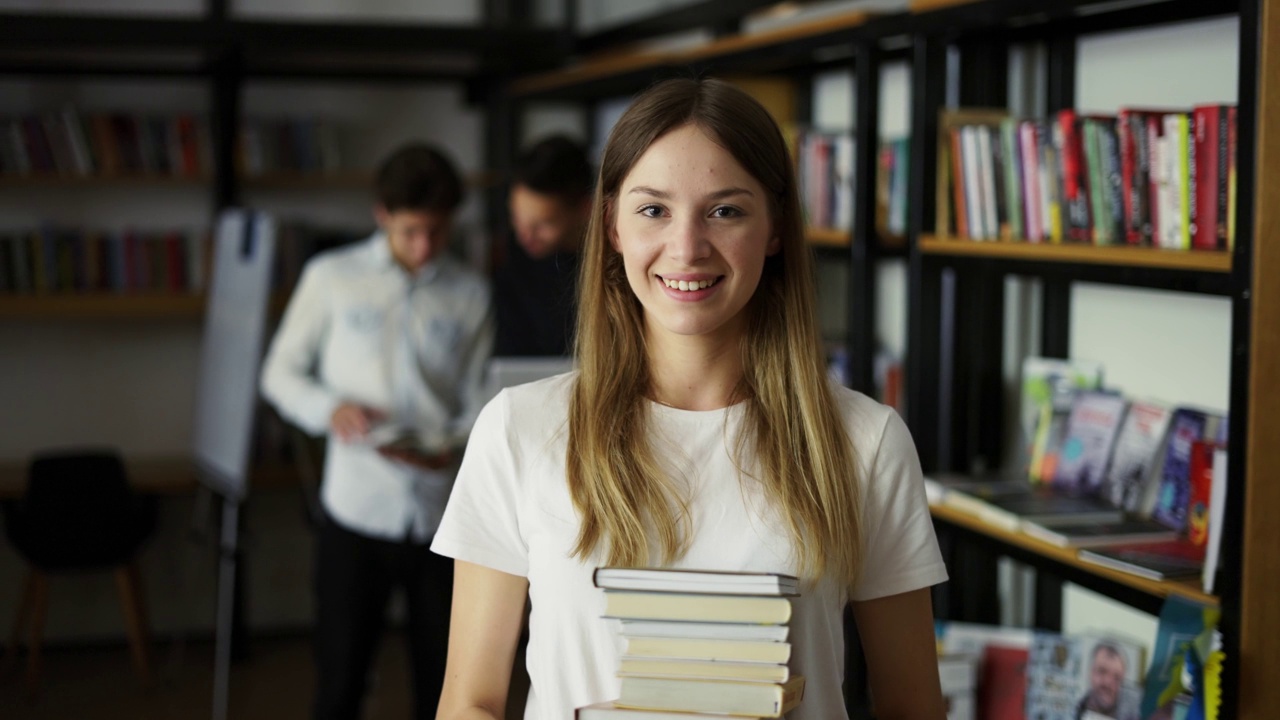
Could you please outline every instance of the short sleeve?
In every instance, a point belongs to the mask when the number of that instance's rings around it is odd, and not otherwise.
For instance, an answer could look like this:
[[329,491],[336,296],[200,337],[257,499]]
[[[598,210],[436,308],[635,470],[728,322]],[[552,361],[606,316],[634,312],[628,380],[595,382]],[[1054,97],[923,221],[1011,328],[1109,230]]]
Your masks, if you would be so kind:
[[508,423],[508,393],[504,391],[485,406],[476,419],[452,493],[431,547],[432,552],[459,560],[485,566],[513,575],[528,576],[528,548],[521,531],[519,512],[522,497],[516,459],[511,447]]
[[890,410],[862,487],[864,538],[862,568],[851,599],[855,601],[870,600],[928,587],[946,581],[947,572],[940,553],[927,503],[918,456],[909,432],[897,413]]

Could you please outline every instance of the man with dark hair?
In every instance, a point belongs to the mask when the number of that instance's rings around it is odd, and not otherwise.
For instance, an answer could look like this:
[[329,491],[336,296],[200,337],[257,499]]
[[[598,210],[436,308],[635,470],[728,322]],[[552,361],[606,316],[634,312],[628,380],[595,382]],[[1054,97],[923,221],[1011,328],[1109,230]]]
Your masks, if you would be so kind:
[[1092,654],[1089,675],[1089,688],[1078,704],[1076,715],[1077,720],[1089,720],[1093,718],[1110,718],[1114,720],[1138,720],[1138,707],[1131,707],[1124,694],[1127,671],[1127,661],[1121,649],[1113,643],[1104,641],[1095,645]]
[[568,355],[571,348],[575,318],[574,308],[577,270],[577,251],[590,215],[593,172],[583,147],[567,137],[556,134],[537,143],[524,152],[518,160],[510,196],[510,211],[516,245],[495,275],[495,288],[498,330],[496,356],[535,356]]
[[485,280],[445,254],[454,213],[463,198],[463,186],[452,163],[434,148],[416,143],[397,150],[381,166],[375,179],[377,232],[364,241],[317,255],[306,264],[263,365],[261,392],[289,420],[312,434],[329,436],[321,495],[324,512],[315,555],[317,687],[314,718],[358,718],[392,592],[404,590],[416,718],[434,718],[445,668],[452,585],[452,561],[428,551],[449,495],[461,447],[483,402],[483,371],[492,347],[494,331],[489,288]]

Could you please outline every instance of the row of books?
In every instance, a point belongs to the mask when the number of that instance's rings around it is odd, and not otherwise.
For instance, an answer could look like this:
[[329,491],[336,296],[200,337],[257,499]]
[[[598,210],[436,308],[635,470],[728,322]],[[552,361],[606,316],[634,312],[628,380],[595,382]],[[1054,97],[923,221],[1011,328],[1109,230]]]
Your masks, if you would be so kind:
[[79,113],[69,108],[61,111],[0,118],[0,176],[54,175],[86,177],[112,177],[138,175],[181,177],[202,177],[212,171],[210,135],[207,120],[192,114],[149,116],[125,113]]
[[967,653],[979,660],[976,717],[982,720],[1020,720],[1027,717],[1042,720],[1075,720],[1081,717],[1114,720],[1137,720],[1141,703],[1145,648],[1129,640],[1113,637],[1062,634],[956,623],[938,622],[939,645],[948,653]]
[[1036,630],[947,621],[935,623],[939,652],[944,656],[967,656],[977,659],[976,719],[981,720],[1078,720],[1082,718],[1133,720],[1152,717],[1163,707],[1189,701],[1167,691],[1181,655],[1192,639],[1215,630],[1213,619],[1204,607],[1179,598],[1170,598],[1161,612],[1154,650],[1125,637],[1078,634],[1064,635]]
[[577,709],[577,720],[658,720],[662,718],[714,718],[729,715],[752,718],[779,718],[797,706],[803,698],[805,678],[789,670],[792,646],[788,641],[793,598],[799,593],[795,577],[773,574],[639,568],[597,568],[594,583],[606,592],[606,617],[618,620],[626,646],[617,673],[621,682],[618,699]]
[[796,153],[797,171],[806,223],[809,227],[851,229],[853,220],[854,164],[855,139],[848,134],[824,132],[810,130],[799,133],[796,139]]
[[[0,293],[25,294],[76,293],[131,293],[136,292],[201,293],[207,285],[210,241],[208,231],[182,230],[136,230],[107,231],[49,225],[34,230],[0,233]],[[297,221],[279,222],[273,288],[286,293],[294,287],[306,261],[316,253],[355,241],[363,235],[363,231],[325,228]]]
[[[163,116],[126,113],[80,113],[68,107],[58,112],[0,117],[0,176],[28,176],[107,177],[150,176],[196,178],[209,176],[213,169],[210,128],[207,118],[188,113]],[[237,170],[248,176],[285,172],[308,173],[335,172],[343,167],[338,125],[332,121],[313,118],[283,119],[246,119],[241,125],[237,151]]]
[[206,286],[209,240],[208,232],[181,229],[161,230],[127,230],[111,232],[48,225],[35,230],[0,234],[0,293],[29,294],[64,293],[122,293],[131,292],[200,293]]
[[885,142],[881,146],[878,160],[877,183],[877,228],[883,236],[904,237],[907,232],[908,215],[909,175],[909,139],[902,138]]
[[939,171],[942,177],[938,232],[967,239],[1147,246],[1169,249],[1227,250],[1235,245],[1236,107],[1227,105],[1203,105],[1189,111],[1122,108],[1116,116],[1084,115],[1065,109],[1048,120],[1018,119],[992,112],[944,112],[939,151]]
[[338,125],[331,120],[312,118],[292,119],[248,119],[242,124],[237,151],[237,167],[242,174],[252,176],[275,173],[331,173],[343,168]]
[[1101,389],[1101,366],[1090,362],[1029,358],[1023,368],[1023,417],[1029,460],[1025,477],[983,479],[937,475],[927,483],[932,502],[965,511],[1009,532],[1023,532],[1060,547],[1080,548],[1079,559],[1154,579],[1201,574],[1206,592],[1213,592],[1226,488],[1226,418],[1203,410],[1130,399]]
[[[822,228],[851,229],[854,215],[855,170],[853,166],[856,142],[849,134],[814,131],[804,131],[796,135],[795,152],[803,206],[807,225]],[[877,159],[877,231],[886,236],[905,236],[907,227],[908,161],[909,140],[904,138],[882,142]]]

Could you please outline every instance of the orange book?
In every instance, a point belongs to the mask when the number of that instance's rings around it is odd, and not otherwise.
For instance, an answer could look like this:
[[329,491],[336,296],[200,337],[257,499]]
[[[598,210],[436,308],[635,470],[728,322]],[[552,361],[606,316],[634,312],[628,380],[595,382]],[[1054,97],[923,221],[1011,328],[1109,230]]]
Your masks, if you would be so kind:
[[952,160],[952,170],[954,203],[955,237],[966,239],[969,237],[968,232],[967,215],[965,201],[965,195],[961,133],[961,128],[953,128],[950,132],[951,138]]

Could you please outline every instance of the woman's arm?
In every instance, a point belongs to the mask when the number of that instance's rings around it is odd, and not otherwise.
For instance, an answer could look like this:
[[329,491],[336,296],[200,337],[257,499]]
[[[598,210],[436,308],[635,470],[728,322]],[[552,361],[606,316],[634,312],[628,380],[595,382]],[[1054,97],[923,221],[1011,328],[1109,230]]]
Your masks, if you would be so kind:
[[510,674],[521,630],[528,587],[527,579],[475,564],[459,561],[455,565],[451,621],[446,676],[436,720],[503,720],[509,690]]
[[942,720],[947,716],[940,686],[930,590],[925,588],[892,596],[851,603],[865,656],[875,717],[879,720]]

